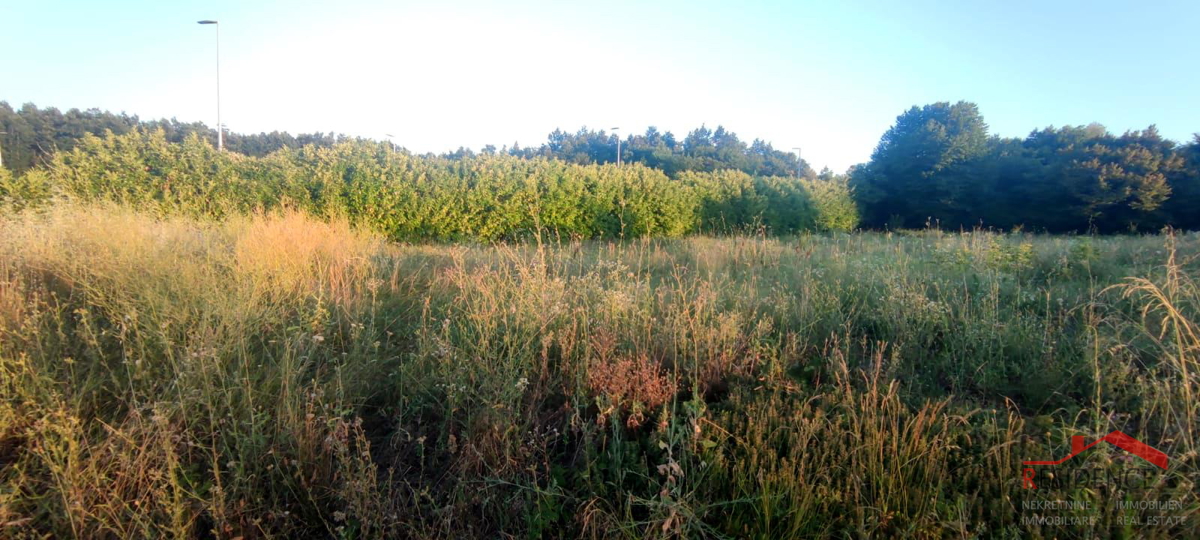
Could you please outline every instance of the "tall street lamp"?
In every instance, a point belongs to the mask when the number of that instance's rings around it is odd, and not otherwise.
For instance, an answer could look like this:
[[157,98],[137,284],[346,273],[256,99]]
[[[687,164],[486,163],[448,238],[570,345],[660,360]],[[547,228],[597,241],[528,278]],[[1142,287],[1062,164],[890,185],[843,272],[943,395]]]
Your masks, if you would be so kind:
[[213,25],[216,33],[216,80],[217,90],[216,94],[217,104],[217,120],[218,142],[218,150],[223,152],[223,127],[221,123],[220,112],[220,80],[219,47],[219,25],[217,20],[200,20],[197,24],[206,25]]
[[617,137],[617,166],[620,167],[621,165],[621,139],[618,132],[621,129],[618,127],[613,127],[611,129]]

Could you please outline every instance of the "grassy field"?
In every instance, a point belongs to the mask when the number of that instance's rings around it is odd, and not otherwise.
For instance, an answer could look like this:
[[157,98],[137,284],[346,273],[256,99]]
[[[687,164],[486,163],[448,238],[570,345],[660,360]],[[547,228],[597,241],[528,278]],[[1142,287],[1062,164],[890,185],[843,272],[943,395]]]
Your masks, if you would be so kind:
[[[0,538],[307,537],[321,538],[584,537],[1167,537],[1194,534],[1200,523],[1197,489],[1200,374],[1200,238],[1194,234],[1111,237],[1053,237],[1013,234],[916,232],[589,242],[541,239],[514,245],[397,245],[347,226],[289,213],[211,221],[151,217],[112,206],[66,206],[0,220]],[[1021,460],[1065,457],[1074,434],[1096,439],[1117,428],[1170,455],[1169,470],[1161,471],[1103,444],[1063,467],[1140,475],[1137,490],[1103,476],[1081,484],[1023,489]],[[1025,502],[1086,500],[1086,510],[1029,510]],[[1179,507],[1112,510],[1119,501],[1179,501]],[[1025,518],[1063,516],[1092,519],[1088,525]],[[1152,518],[1181,517],[1183,522],[1148,525]]]

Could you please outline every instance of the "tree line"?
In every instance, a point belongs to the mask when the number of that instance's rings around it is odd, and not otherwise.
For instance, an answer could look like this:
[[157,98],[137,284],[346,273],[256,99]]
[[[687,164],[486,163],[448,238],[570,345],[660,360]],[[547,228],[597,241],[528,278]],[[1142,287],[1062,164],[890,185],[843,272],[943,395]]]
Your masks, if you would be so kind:
[[996,227],[1055,232],[1098,232],[1155,231],[1167,225],[1188,229],[1200,229],[1200,134],[1185,146],[1163,138],[1154,126],[1116,136],[1099,124],[1034,130],[1026,138],[1006,138],[988,135],[987,126],[975,103],[939,103],[906,110],[882,137],[869,162],[851,169],[851,185],[860,208],[864,226],[878,228],[909,228],[931,226],[950,228]]
[[[797,155],[775,149],[770,143],[757,139],[748,144],[731,131],[719,126],[714,130],[702,125],[679,141],[671,131],[663,132],[652,126],[642,135],[628,135],[619,145],[622,162],[636,162],[663,171],[672,178],[689,171],[710,172],[721,170],[737,170],[754,175],[815,177],[813,169]],[[526,157],[547,157],[575,163],[612,163],[617,161],[618,136],[601,131],[590,130],[585,127],[574,133],[556,130],[550,134],[546,143],[536,148],[521,148],[517,143],[501,150],[511,155]],[[484,153],[495,151],[494,147],[485,147]]]
[[[991,136],[976,104],[940,102],[904,111],[881,139],[869,162],[850,168],[847,180],[826,170],[817,175],[804,161],[757,138],[749,144],[719,125],[714,131],[702,126],[681,139],[653,127],[620,141],[620,161],[656,171],[675,182],[696,183],[698,178],[733,178],[724,171],[740,171],[738,178],[790,178],[846,184],[863,226],[878,229],[938,227],[954,229],[984,227],[1052,232],[1100,232],[1153,231],[1167,225],[1200,230],[1200,135],[1184,146],[1163,138],[1154,127],[1115,135],[1099,124],[1033,130],[1025,139]],[[91,136],[161,133],[166,143],[182,145],[192,138],[215,145],[216,132],[200,122],[184,123],[173,120],[142,121],[138,117],[95,110],[62,112],[27,104],[17,110],[0,101],[0,140],[5,166],[18,174],[54,162],[56,155],[68,155]],[[448,153],[416,156],[402,150],[397,153],[429,163],[479,163],[502,157],[532,161],[547,160],[582,166],[615,164],[619,141],[616,134],[584,128],[572,133],[556,129],[539,147],[488,146],[478,152],[463,148]],[[344,143],[387,148],[383,143],[322,133],[296,135],[276,132],[253,134],[227,133],[225,146],[231,153],[263,159],[278,153],[295,156]],[[774,217],[768,220],[776,225],[790,221]],[[746,226],[746,219],[737,219],[734,226]]]
[[343,140],[329,146],[307,145],[297,149],[283,148],[260,157],[219,151],[194,132],[178,143],[171,141],[164,129],[135,127],[123,134],[85,135],[69,150],[53,153],[44,164],[16,175],[0,168],[0,206],[18,210],[63,200],[109,201],[163,214],[220,217],[288,206],[322,217],[339,217],[380,232],[395,240],[505,240],[546,233],[565,238],[629,238],[647,236],[677,236],[695,233],[839,231],[857,227],[857,210],[844,177],[830,174],[814,178],[751,175],[738,170],[687,171],[674,178],[644,164],[583,164],[537,156],[528,158],[497,153],[455,158],[413,155],[376,141]]
[[[135,116],[92,109],[85,110],[71,109],[64,113],[53,107],[40,109],[35,104],[26,104],[15,110],[5,101],[0,101],[0,147],[4,153],[4,165],[18,174],[44,161],[55,151],[72,149],[85,133],[99,136],[108,131],[121,135],[136,127],[164,130],[168,141],[178,143],[194,133],[216,145],[216,130],[200,122],[185,123],[170,119],[144,121]],[[627,136],[620,144],[621,162],[639,163],[662,171],[673,178],[686,171],[739,170],[755,176],[793,176],[816,177],[811,167],[797,156],[774,148],[767,142],[757,139],[748,144],[720,125],[714,130],[701,126],[679,141],[674,134],[650,126],[644,134]],[[618,135],[584,128],[572,133],[556,129],[541,146],[523,148],[517,143],[499,149],[490,144],[478,152],[464,148],[439,154],[428,153],[423,156],[456,159],[499,153],[526,158],[542,157],[582,164],[617,162]],[[226,131],[224,143],[226,150],[242,154],[261,157],[283,148],[296,149],[309,145],[328,147],[349,137],[332,133],[291,134],[284,132],[245,134]]]
[[[0,150],[5,168],[18,174],[45,162],[57,151],[71,151],[87,134],[102,136],[107,132],[121,135],[137,128],[148,130],[162,129],[168,142],[180,143],[193,134],[216,144],[216,130],[201,122],[181,122],[175,119],[143,120],[136,115],[120,114],[94,109],[81,110],[73,108],[63,112],[53,107],[40,109],[30,102],[15,110],[7,101],[0,101]],[[283,148],[297,149],[309,145],[330,147],[340,139],[335,133],[315,133],[294,135],[284,132],[274,131],[269,133],[243,134],[226,131],[224,144],[229,151],[252,156],[263,156]]]

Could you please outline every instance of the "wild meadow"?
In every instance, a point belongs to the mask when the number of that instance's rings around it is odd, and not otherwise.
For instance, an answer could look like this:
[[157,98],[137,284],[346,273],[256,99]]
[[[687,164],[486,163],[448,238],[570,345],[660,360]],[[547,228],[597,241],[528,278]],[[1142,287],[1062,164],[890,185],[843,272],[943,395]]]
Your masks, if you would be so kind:
[[[63,203],[5,213],[0,223],[0,536],[8,538],[458,538],[473,537],[700,538],[882,537],[960,538],[1177,537],[1195,533],[1200,512],[1197,488],[1200,401],[1200,235],[1172,233],[1132,236],[1046,236],[1018,233],[917,231],[587,240],[535,233],[520,242],[396,243],[373,229],[288,209],[204,219],[109,203]],[[1066,457],[1074,434],[1097,440],[1117,428],[1171,456],[1165,472],[1104,443],[1072,462],[1115,474],[1137,470],[1138,490],[1100,475],[1090,482],[1024,489],[1021,460]],[[1024,509],[1026,500],[1090,500],[1088,508],[1049,512]],[[1180,507],[1113,509],[1113,500],[1174,500]],[[1043,514],[1084,518],[1087,525],[1022,519]],[[1152,518],[1180,517],[1182,521],[1147,526]]]

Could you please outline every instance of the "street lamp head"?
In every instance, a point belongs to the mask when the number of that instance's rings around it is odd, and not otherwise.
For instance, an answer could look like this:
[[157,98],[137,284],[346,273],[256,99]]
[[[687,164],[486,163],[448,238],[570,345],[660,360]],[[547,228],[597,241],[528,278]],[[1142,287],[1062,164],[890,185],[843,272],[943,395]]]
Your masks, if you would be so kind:
[[208,25],[212,24],[213,25],[218,24],[218,21],[214,20],[201,20],[196,23],[203,25]]

